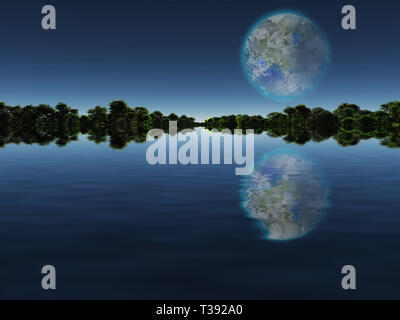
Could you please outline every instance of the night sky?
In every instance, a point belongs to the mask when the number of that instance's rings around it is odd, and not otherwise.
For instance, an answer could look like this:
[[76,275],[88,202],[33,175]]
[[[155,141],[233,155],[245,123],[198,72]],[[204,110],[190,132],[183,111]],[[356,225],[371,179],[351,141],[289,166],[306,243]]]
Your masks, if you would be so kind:
[[[193,116],[199,119],[212,115],[247,113],[265,115],[270,112],[282,110],[286,105],[306,104],[311,107],[319,106],[332,110],[342,102],[350,102],[374,110],[385,102],[400,99],[400,55],[399,26],[400,1],[358,1],[240,0],[185,0],[107,1],[103,0],[61,1],[3,0],[0,4],[0,100],[10,105],[21,105],[45,103],[53,106],[62,101],[84,113],[91,107],[98,105],[106,106],[112,100],[123,99],[131,106],[144,106],[151,110],[157,109],[167,114],[171,112]],[[332,48],[332,62],[326,77],[311,94],[286,103],[272,101],[260,94],[248,83],[241,66],[240,55],[244,38],[252,25],[263,16],[281,9],[292,9],[305,14],[320,26],[326,34]],[[341,7],[347,4],[353,4],[357,10],[357,30],[342,30],[341,25]],[[46,4],[55,5],[57,12],[57,30],[43,30],[41,26],[41,7]]]

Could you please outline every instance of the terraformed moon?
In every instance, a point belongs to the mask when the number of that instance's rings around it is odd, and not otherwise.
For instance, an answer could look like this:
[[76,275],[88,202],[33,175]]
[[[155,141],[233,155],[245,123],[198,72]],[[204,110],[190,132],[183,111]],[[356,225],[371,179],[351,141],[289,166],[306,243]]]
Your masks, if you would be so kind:
[[277,101],[287,101],[297,96],[305,94],[313,90],[327,69],[330,59],[329,43],[320,29],[309,19],[299,14],[291,13],[280,13],[269,16],[254,27],[246,38],[242,54],[244,68],[250,82],[265,95]]

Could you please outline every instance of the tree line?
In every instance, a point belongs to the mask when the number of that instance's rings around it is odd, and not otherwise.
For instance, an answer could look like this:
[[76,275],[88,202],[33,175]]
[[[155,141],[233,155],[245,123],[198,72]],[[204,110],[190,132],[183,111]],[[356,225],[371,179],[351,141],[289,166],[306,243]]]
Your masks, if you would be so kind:
[[166,116],[159,111],[150,112],[144,107],[131,107],[121,100],[111,101],[109,108],[98,106],[88,110],[87,115],[79,115],[77,109],[71,108],[64,103],[59,103],[53,108],[48,105],[43,104],[36,106],[29,105],[24,107],[16,106],[7,106],[4,102],[0,102],[0,147],[10,143],[24,143],[28,144],[37,143],[43,146],[55,141],[59,146],[63,146],[76,139],[80,133],[87,134],[89,139],[97,143],[105,142],[109,138],[110,146],[114,148],[122,148],[132,141],[139,142],[145,142],[147,131],[153,128],[159,128],[168,131],[169,121],[177,121],[178,129],[191,128],[198,125],[194,118],[184,115],[178,116],[173,113]]
[[376,138],[381,140],[382,145],[390,147],[400,147],[400,101],[394,101],[382,105],[378,111],[363,110],[358,106],[354,104],[344,103],[337,107],[333,112],[320,108],[311,109],[303,105],[298,105],[294,107],[287,106],[282,112],[273,112],[264,117],[260,115],[251,116],[247,115],[233,115],[218,117],[210,117],[205,122],[206,129],[216,129],[221,130],[225,128],[234,129],[254,129],[255,133],[259,133],[267,132],[268,135],[274,137],[282,137],[286,142],[295,143],[302,145],[310,141],[319,142],[333,137],[340,145],[344,146],[355,145],[362,139]]
[[208,129],[253,129],[257,135],[265,132],[272,137],[282,137],[287,142],[291,143],[304,144],[310,141],[322,141],[332,137],[342,146],[355,145],[362,139],[376,138],[381,140],[381,144],[391,147],[400,147],[400,101],[390,102],[382,105],[378,111],[363,110],[355,104],[343,103],[332,112],[321,108],[310,109],[304,105],[288,106],[281,112],[274,112],[264,116],[259,115],[253,116],[242,114],[208,118],[204,123],[196,122],[194,118],[183,115],[179,116],[173,113],[164,116],[160,111],[149,112],[145,107],[131,107],[121,100],[115,100],[110,103],[108,107],[97,106],[89,110],[86,115],[79,115],[78,110],[70,107],[63,103],[59,103],[53,108],[48,105],[9,106],[0,101],[0,146],[4,146],[9,143],[21,143],[46,145],[53,141],[61,147],[77,139],[79,134],[87,134],[89,139],[97,143],[106,142],[109,138],[110,146],[114,148],[122,148],[132,141],[139,143],[146,141],[147,132],[153,128],[159,128],[168,133],[169,121],[177,121],[178,130],[202,126]]

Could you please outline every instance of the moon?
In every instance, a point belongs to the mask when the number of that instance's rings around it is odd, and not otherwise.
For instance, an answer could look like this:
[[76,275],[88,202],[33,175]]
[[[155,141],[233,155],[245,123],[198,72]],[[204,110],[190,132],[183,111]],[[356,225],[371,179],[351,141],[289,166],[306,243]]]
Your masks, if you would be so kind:
[[330,61],[330,46],[326,37],[320,28],[308,18],[298,13],[288,12],[281,12],[267,16],[257,23],[251,29],[245,40],[242,52],[242,62],[246,76],[251,84],[264,95],[276,101],[289,101],[296,97],[310,93],[316,87],[327,71]]

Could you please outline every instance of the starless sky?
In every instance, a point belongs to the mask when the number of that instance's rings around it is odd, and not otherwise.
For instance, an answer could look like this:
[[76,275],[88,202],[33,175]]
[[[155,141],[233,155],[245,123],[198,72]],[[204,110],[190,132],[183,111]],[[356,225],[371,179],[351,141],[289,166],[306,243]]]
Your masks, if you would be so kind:
[[[203,119],[211,115],[235,114],[244,113],[265,115],[273,111],[280,111],[287,105],[306,104],[310,107],[320,106],[331,110],[343,102],[351,102],[375,111],[382,103],[400,99],[400,49],[398,17],[400,13],[400,2],[396,0],[363,1],[263,0],[147,0],[143,1],[105,0],[34,1],[30,0],[2,0],[0,4],[0,100],[10,105],[21,105],[46,103],[53,106],[61,101],[83,112],[96,105],[108,105],[113,99],[122,99],[132,106],[144,106],[152,111],[157,109],[166,114],[173,112]],[[263,16],[281,9],[295,10],[308,16],[325,32],[331,46],[332,59],[329,71],[319,86],[310,94],[287,103],[271,101],[255,90],[248,82],[243,72],[240,56],[244,38],[253,24]],[[41,7],[47,4],[55,5],[57,13],[57,30],[46,30],[41,29]],[[357,12],[357,30],[342,30],[341,25],[341,8],[347,4],[355,5]]]

